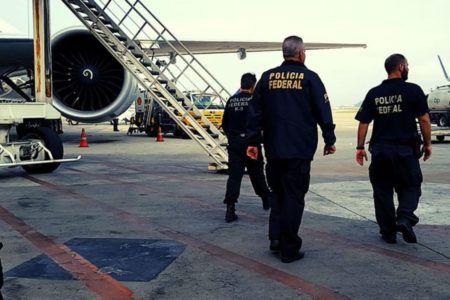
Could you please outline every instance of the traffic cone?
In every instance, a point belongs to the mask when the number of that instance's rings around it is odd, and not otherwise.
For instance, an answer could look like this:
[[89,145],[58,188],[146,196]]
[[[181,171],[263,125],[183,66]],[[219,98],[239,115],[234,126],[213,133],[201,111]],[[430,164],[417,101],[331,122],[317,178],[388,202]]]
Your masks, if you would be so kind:
[[159,142],[164,142],[164,140],[162,132],[161,127],[159,127],[158,130],[156,141]]
[[80,143],[79,147],[89,147],[88,145],[87,136],[84,128],[82,128],[81,135]]

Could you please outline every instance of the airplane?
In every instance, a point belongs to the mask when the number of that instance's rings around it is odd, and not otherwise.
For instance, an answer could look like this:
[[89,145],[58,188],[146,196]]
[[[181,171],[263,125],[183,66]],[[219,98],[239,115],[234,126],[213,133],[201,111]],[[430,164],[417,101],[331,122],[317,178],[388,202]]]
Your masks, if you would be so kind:
[[[132,78],[114,58],[86,29],[66,29],[52,38],[52,59],[54,96],[53,104],[61,113],[65,117],[71,120],[89,123],[101,122],[118,116],[125,112],[135,99],[137,91]],[[33,65],[33,40],[24,38],[0,38],[0,79],[22,96],[28,101],[32,101],[32,97],[22,92],[20,86],[13,85],[10,77],[27,74],[32,81]],[[281,51],[281,42],[235,42],[197,41],[179,41],[184,45],[195,55],[200,54],[237,53],[240,59],[244,59],[249,52]],[[365,48],[366,44],[305,43],[306,50],[349,48],[359,47]],[[146,41],[140,41],[146,52],[156,57],[171,56],[172,49],[164,42],[160,42],[151,48],[145,48]],[[95,77],[95,84],[85,79],[87,75]],[[172,41],[174,47],[179,47],[179,43]]]
[[[55,34],[51,40],[51,54],[37,51],[40,58],[50,55],[49,68],[45,67],[46,77],[50,75],[52,89],[51,104],[46,102],[24,103],[20,105],[11,104],[9,97],[12,89],[24,102],[35,102],[35,76],[39,80],[43,74],[34,75],[34,40],[29,38],[0,37],[0,103],[5,102],[5,107],[19,109],[14,116],[22,118],[24,109],[29,108],[27,118],[19,119],[9,118],[5,127],[8,133],[3,142],[8,142],[10,127],[15,126],[20,145],[22,139],[26,140],[26,149],[36,149],[35,144],[40,142],[41,147],[50,147],[44,152],[53,154],[38,162],[45,167],[35,169],[36,162],[30,160],[34,154],[27,150],[27,156],[18,155],[28,161],[18,163],[14,162],[14,166],[21,164],[33,166],[33,172],[52,172],[62,161],[62,144],[57,133],[62,133],[62,120],[54,109],[70,120],[88,123],[95,123],[115,119],[128,109],[133,102],[138,98],[141,83],[161,106],[167,99],[173,107],[166,108],[169,113],[175,114],[181,111],[187,112],[185,105],[195,113],[196,109],[176,86],[186,90],[186,86],[180,78],[185,77],[190,85],[198,88],[197,81],[201,81],[207,86],[198,90],[204,94],[208,89],[217,90],[217,96],[227,90],[195,59],[194,54],[237,52],[242,60],[247,52],[280,51],[281,43],[235,42],[205,42],[185,41],[192,49],[187,48],[171,34],[168,39],[162,35],[169,30],[161,24],[164,30],[154,29],[146,19],[136,33],[131,33],[122,20],[114,20],[105,12],[106,4],[102,9],[94,0],[72,1],[64,2],[88,29],[66,29]],[[208,147],[208,143],[216,143],[209,134],[220,136],[219,130],[214,126],[205,130],[195,121],[193,115],[187,115],[192,121],[193,128],[207,137],[204,149],[215,158],[215,162],[220,164],[220,168],[226,168],[226,152],[220,147]],[[37,41],[42,45],[42,35],[48,38],[46,29],[37,26],[50,18],[45,14],[45,3],[36,1],[34,9],[38,17],[34,18],[36,32],[44,32]],[[366,47],[366,44],[305,44],[305,49],[327,49],[349,47]],[[43,104],[39,115],[33,110],[34,104]],[[177,58],[184,60],[187,64],[182,67],[175,62]],[[143,34],[144,27],[158,33]],[[188,72],[198,76],[193,79],[187,76]],[[16,149],[14,144],[5,143],[5,146]],[[203,76],[209,76],[213,80],[208,82]],[[2,160],[13,160],[11,155]],[[193,63],[199,64],[199,69],[193,67]],[[80,157],[63,161],[75,161]],[[193,136],[191,129],[186,129]],[[26,138],[32,134],[34,138]]]

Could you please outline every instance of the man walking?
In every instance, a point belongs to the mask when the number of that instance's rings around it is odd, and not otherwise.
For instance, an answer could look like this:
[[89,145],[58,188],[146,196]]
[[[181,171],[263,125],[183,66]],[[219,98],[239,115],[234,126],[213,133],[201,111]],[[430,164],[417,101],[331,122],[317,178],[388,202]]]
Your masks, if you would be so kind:
[[[229,156],[228,165],[229,177],[227,182],[226,191],[224,202],[227,206],[225,217],[226,222],[231,222],[237,220],[237,216],[235,212],[235,203],[237,202],[240,192],[241,183],[246,167],[253,187],[255,192],[262,200],[263,208],[269,210],[269,199],[270,191],[267,185],[264,173],[264,163],[261,151],[255,161],[246,156],[247,141],[245,132],[247,119],[248,105],[252,100],[252,96],[256,82],[256,78],[254,74],[248,73],[244,73],[241,78],[240,91],[228,100],[225,109],[222,123],[222,127],[228,139],[228,152]],[[259,149],[262,147],[258,145]]]
[[305,57],[305,49],[302,38],[295,36],[290,36],[285,39],[282,46],[284,61],[282,65],[264,72],[256,87],[253,99],[249,109],[249,121],[247,127],[249,146],[246,154],[253,159],[257,158],[260,150],[256,147],[259,141],[259,133],[263,130],[263,141],[267,159],[266,173],[269,186],[275,194],[274,200],[271,204],[271,211],[269,221],[269,229],[270,249],[275,252],[280,251],[282,262],[288,263],[303,258],[304,254],[301,250],[302,240],[298,235],[305,204],[304,198],[309,188],[310,176],[310,165],[317,148],[318,140],[317,124],[321,127],[325,145],[323,155],[333,154],[336,150],[334,145],[336,141],[330,103],[324,86],[319,76],[304,65]]
[[[431,128],[426,97],[418,85],[406,82],[408,77],[409,67],[406,58],[400,54],[393,54],[386,59],[385,68],[389,78],[369,91],[360,109],[355,118],[360,121],[357,135],[356,162],[362,166],[367,157],[364,145],[369,125],[373,120],[373,127],[369,150],[372,155],[372,161],[369,168],[369,175],[373,190],[376,217],[382,239],[388,243],[396,243],[396,231],[402,232],[403,238],[407,243],[416,243],[417,239],[412,227],[418,223],[419,219],[414,213],[417,208],[421,192],[422,175],[419,162],[420,156],[424,153],[424,161],[428,160],[432,154],[431,139]],[[417,130],[416,119],[418,119],[423,140],[423,148],[420,150],[420,138]],[[398,207],[395,211],[393,195],[394,191],[398,194]]]

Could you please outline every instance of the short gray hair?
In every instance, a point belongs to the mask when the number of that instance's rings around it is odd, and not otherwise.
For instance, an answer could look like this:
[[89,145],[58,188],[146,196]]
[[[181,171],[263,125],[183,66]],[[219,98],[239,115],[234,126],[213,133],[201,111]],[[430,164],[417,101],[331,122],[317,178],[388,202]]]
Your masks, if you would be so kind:
[[304,46],[302,38],[297,36],[290,36],[284,39],[282,46],[283,56],[285,58],[296,57],[302,50],[304,50]]

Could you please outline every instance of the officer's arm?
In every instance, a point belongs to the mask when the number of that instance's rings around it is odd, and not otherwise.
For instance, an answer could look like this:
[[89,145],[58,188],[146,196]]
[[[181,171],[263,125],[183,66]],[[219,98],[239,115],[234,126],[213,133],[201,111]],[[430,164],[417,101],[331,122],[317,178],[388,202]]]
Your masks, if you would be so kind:
[[428,113],[426,113],[418,117],[418,119],[422,136],[424,144],[423,146],[424,156],[423,160],[425,161],[429,159],[432,153],[431,138],[431,125],[430,118]]
[[368,131],[369,124],[367,123],[360,122],[358,127],[357,138],[356,162],[360,165],[362,166],[364,163],[364,158],[367,162],[367,154],[364,147],[367,133]]
[[336,137],[334,132],[335,126],[333,123],[333,121],[330,103],[324,86],[320,78],[316,75],[311,78],[313,102],[314,110],[316,114],[317,122],[321,128],[323,138],[326,145],[330,146],[334,145],[336,141]]
[[263,119],[262,102],[262,94],[261,88],[262,90],[261,80],[257,84],[257,85],[254,93],[252,99],[249,104],[247,115],[246,133],[248,144],[251,146],[258,146],[261,142],[262,120]]
[[257,84],[251,101],[250,101],[247,114],[246,134],[248,146],[247,151],[247,156],[251,158],[256,160],[258,156],[258,150],[257,146],[261,143],[262,121],[263,117],[262,104],[262,85],[260,80]]
[[424,144],[423,145],[424,158],[422,159],[425,161],[429,159],[432,153],[431,138],[431,124],[429,114],[429,109],[425,94],[421,88],[417,86],[418,101],[416,101],[417,105],[417,118],[419,122],[421,132]]

